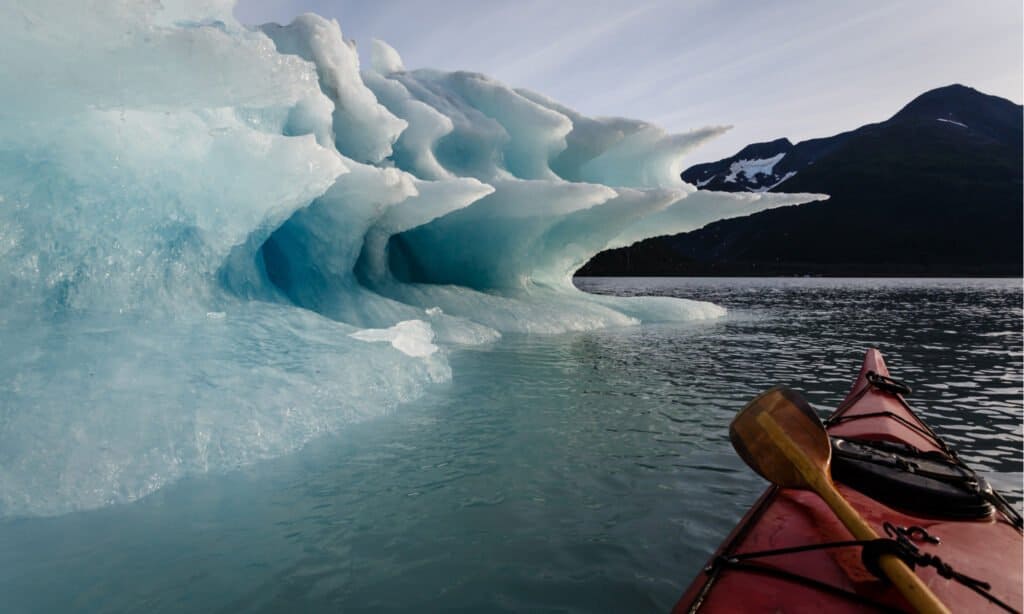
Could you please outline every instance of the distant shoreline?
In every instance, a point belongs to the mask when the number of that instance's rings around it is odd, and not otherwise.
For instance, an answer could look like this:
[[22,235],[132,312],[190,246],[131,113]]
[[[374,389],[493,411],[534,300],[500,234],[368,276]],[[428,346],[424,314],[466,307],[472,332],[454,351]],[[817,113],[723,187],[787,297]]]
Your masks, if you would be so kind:
[[993,263],[962,265],[947,262],[937,263],[887,263],[871,262],[849,263],[820,263],[804,261],[763,263],[759,262],[701,262],[679,258],[664,248],[652,254],[633,255],[621,248],[599,254],[576,272],[574,276],[643,277],[864,277],[976,278],[991,277],[1024,278],[1021,264]]
[[759,274],[688,273],[684,274],[636,273],[609,274],[605,273],[587,273],[585,274],[575,274],[572,278],[717,278],[765,278],[794,279],[809,278],[832,279],[1004,279],[1008,280],[1013,279],[1024,281],[1024,275],[1004,274],[881,274],[874,273],[864,274],[774,274],[769,273]]

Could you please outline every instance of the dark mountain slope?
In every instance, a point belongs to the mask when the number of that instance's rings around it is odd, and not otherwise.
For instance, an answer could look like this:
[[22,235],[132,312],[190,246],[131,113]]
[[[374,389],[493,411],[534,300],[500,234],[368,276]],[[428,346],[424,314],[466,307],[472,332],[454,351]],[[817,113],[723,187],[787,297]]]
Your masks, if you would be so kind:
[[[791,145],[784,138],[710,165],[697,165],[682,174],[689,180],[702,173],[709,189],[716,181],[724,188],[756,190],[790,172],[796,172],[771,191],[829,193],[831,200],[768,211],[748,217],[723,221],[688,234],[658,238],[596,256],[580,274],[676,275],[699,274],[960,275],[1021,275],[1024,261],[1022,202],[1022,110],[1020,105],[958,85],[933,90],[918,97],[889,120],[832,137]],[[734,176],[733,182],[726,182],[733,163],[751,155],[785,154],[773,167],[775,178]]]

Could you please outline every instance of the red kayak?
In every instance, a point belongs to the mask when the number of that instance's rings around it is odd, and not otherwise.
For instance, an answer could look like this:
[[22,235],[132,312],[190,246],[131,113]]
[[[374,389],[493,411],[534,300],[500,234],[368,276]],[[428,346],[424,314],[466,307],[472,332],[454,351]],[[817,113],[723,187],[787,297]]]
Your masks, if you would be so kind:
[[851,392],[825,423],[832,445],[832,475],[839,491],[885,541],[857,544],[827,505],[813,492],[770,487],[743,518],[675,606],[673,612],[829,612],[914,611],[877,569],[878,554],[900,554],[941,602],[952,612],[997,612],[1022,610],[1022,539],[1020,514],[956,457],[956,453],[913,413],[903,397],[910,389],[891,378],[879,350],[869,350]]

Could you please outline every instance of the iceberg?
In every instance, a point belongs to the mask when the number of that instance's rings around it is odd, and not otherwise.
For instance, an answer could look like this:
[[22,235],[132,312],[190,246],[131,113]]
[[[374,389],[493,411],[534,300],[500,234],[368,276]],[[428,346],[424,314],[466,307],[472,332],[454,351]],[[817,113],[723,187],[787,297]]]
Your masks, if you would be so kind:
[[617,298],[584,294],[571,285],[573,272],[600,251],[659,235],[694,229],[718,219],[824,198],[815,194],[721,193],[699,191],[680,180],[681,157],[721,128],[671,135],[643,121],[587,118],[546,98],[473,73],[407,70],[394,48],[374,40],[366,67],[336,21],[305,14],[288,25],[245,26],[234,20],[231,0],[99,1],[77,10],[58,0],[14,0],[0,4],[0,17],[17,26],[0,40],[3,110],[0,114],[0,465],[0,517],[51,515],[136,500],[188,474],[221,471],[295,450],[314,437],[387,412],[452,376],[446,354],[457,346],[488,343],[509,332],[543,333],[721,316],[725,310],[707,303],[655,297]]

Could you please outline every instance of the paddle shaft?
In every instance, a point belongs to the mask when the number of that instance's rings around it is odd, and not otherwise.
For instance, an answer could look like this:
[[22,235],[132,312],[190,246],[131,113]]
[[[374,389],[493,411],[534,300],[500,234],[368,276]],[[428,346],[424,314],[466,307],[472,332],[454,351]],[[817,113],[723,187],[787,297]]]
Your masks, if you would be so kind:
[[[828,466],[820,467],[811,461],[769,414],[763,414],[757,417],[757,421],[791,463],[796,467],[811,488],[823,499],[853,536],[860,540],[878,539],[878,535],[836,489],[828,473]],[[893,584],[914,608],[923,614],[951,614],[948,610],[912,570],[900,559],[894,555],[884,554],[879,557],[879,565]]]

